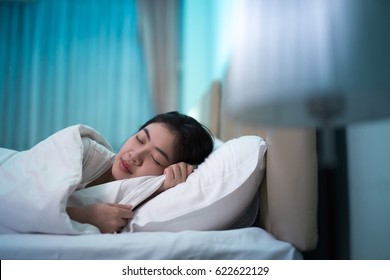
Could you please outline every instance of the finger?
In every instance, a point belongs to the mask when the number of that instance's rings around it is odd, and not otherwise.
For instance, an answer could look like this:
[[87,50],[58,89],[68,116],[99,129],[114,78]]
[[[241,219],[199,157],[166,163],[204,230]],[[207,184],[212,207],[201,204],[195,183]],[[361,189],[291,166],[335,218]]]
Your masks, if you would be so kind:
[[122,211],[120,214],[122,219],[127,219],[125,220],[131,219],[135,216],[134,215],[133,211]]
[[184,162],[181,166],[181,177],[182,181],[185,181],[187,178],[189,174],[188,171],[188,165],[185,163]]
[[183,163],[182,168],[182,173],[185,181],[187,179],[189,175],[193,172],[193,166],[189,164],[185,163]]
[[130,210],[134,207],[131,205],[124,204],[114,203],[108,203],[108,205],[123,209],[128,210]]
[[130,221],[130,219],[134,218],[133,217],[133,213],[131,211],[131,216],[126,218],[122,218],[120,224],[121,232],[125,226],[127,226]]
[[123,219],[129,219],[133,218],[134,214],[132,210],[118,207],[117,212],[117,217]]
[[125,218],[119,226],[118,226],[116,231],[114,232],[119,233],[121,233],[124,229],[128,223],[128,222],[127,218],[125,221]]
[[181,180],[182,176],[182,165],[179,164],[173,167],[173,169],[174,179],[177,180]]
[[184,162],[181,162],[180,164],[181,172],[181,176],[185,178],[183,179],[186,180],[186,179],[193,171],[193,166]]
[[174,178],[174,172],[172,166],[167,167],[164,171],[165,177],[166,175],[166,180],[173,180]]
[[187,167],[187,176],[189,176],[193,171],[193,166],[188,164]]

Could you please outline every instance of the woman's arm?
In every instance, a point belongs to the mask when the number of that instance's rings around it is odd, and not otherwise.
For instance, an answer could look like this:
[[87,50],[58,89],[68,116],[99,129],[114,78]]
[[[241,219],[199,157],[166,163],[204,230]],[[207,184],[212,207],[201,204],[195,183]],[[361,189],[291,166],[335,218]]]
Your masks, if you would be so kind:
[[133,218],[133,213],[131,205],[116,204],[108,203],[98,203],[79,207],[68,207],[67,212],[71,219],[81,223],[86,223],[91,224],[97,227],[103,233],[112,233],[119,232],[123,227],[127,225],[129,219]]

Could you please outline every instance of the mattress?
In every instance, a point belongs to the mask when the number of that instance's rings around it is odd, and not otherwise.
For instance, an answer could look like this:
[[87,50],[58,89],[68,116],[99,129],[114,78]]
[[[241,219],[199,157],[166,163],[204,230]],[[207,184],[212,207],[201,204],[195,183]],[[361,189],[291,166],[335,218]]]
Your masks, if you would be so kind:
[[75,260],[87,259],[92,260],[171,260],[175,259],[230,260],[236,259],[245,260],[271,260],[302,259],[300,252],[287,242],[277,240],[267,232],[260,228],[253,227],[241,229],[218,231],[196,231],[168,232],[149,232],[110,234],[70,235],[30,234],[6,234],[0,235],[0,260],[31,260],[35,259],[46,260],[56,259]]

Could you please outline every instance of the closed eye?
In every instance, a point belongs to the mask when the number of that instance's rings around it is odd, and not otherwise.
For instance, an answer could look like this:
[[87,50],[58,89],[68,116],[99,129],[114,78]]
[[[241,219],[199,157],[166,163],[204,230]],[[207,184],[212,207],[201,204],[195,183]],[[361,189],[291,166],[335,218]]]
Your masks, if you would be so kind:
[[136,138],[139,143],[144,144],[144,143],[141,139],[141,137],[140,139],[138,135],[137,134]]
[[156,158],[152,156],[154,155],[151,155],[152,159],[157,165],[161,166],[163,165],[159,163],[161,162],[159,162],[155,159]]

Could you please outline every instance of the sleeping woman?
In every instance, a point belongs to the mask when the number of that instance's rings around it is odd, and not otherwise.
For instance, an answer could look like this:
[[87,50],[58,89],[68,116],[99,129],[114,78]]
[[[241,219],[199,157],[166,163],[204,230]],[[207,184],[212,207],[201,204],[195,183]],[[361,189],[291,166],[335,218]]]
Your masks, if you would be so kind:
[[[113,181],[149,175],[160,175],[165,174],[165,180],[161,187],[156,191],[155,195],[184,182],[193,170],[192,165],[200,164],[213,150],[213,139],[209,130],[194,119],[186,115],[175,112],[170,112],[157,115],[142,125],[138,132],[130,137],[123,145],[117,155],[88,137],[83,138],[84,149],[82,179],[78,189],[89,187]],[[133,216],[132,206],[128,205],[108,203],[98,203],[79,207],[68,207],[67,212],[71,219],[81,223],[86,223],[94,225],[103,233],[111,233],[119,231],[124,227]]]

